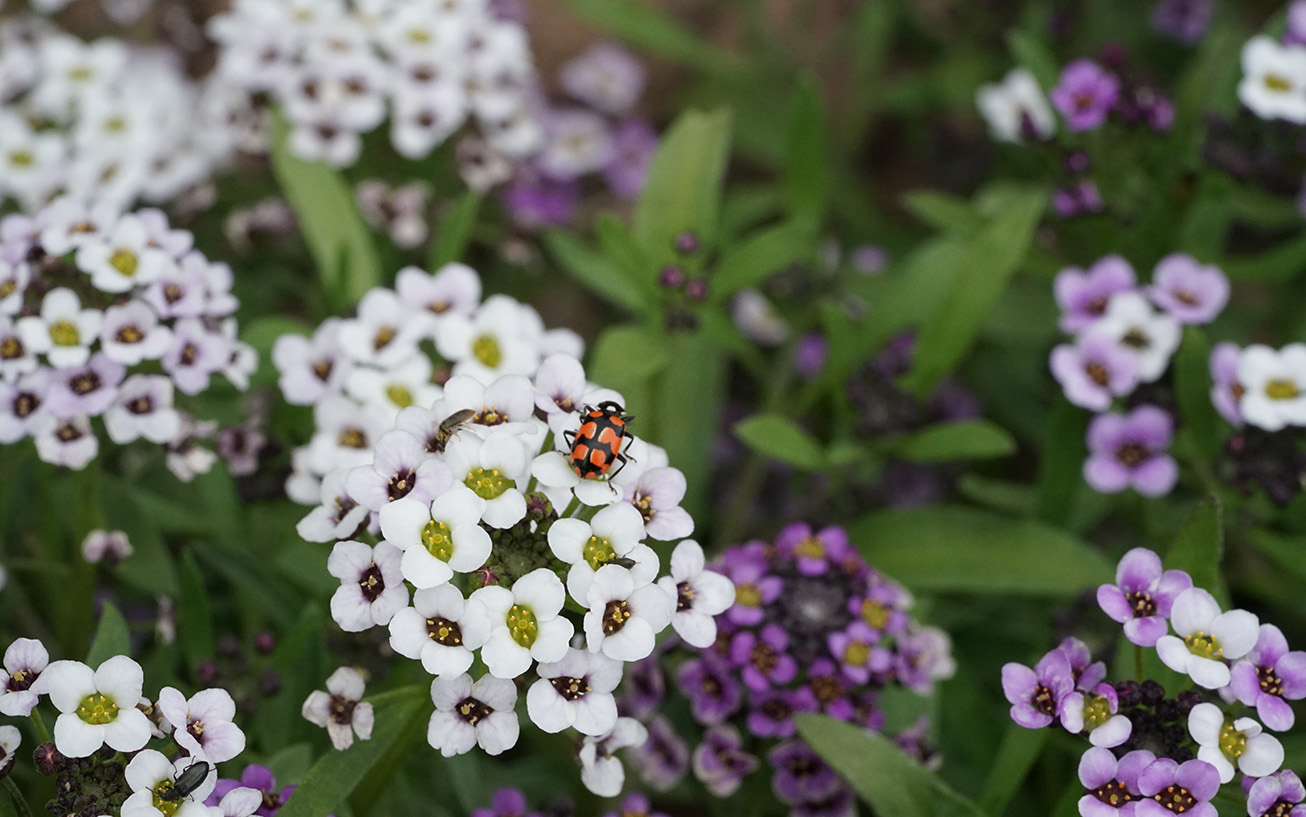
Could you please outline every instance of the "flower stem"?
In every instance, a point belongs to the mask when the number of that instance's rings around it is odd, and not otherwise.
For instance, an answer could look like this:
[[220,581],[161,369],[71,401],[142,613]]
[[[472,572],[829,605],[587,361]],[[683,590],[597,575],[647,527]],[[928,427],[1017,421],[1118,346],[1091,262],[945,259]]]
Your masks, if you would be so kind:
[[32,813],[25,798],[14,782],[12,777],[4,777],[5,786],[8,791],[19,817],[32,817]]
[[50,733],[44,722],[42,717],[37,709],[33,708],[30,713],[30,717],[37,731],[42,743],[50,742],[52,738]]
[[1136,679],[1140,682],[1144,679],[1145,675],[1143,647],[1134,644],[1135,668]]

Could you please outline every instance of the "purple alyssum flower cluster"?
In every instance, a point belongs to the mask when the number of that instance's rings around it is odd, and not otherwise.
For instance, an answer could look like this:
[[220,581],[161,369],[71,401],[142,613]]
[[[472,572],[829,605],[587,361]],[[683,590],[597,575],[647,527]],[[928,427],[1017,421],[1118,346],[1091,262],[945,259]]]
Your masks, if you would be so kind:
[[1219,269],[1177,252],[1159,261],[1150,286],[1139,287],[1132,266],[1121,256],[1111,255],[1098,260],[1087,270],[1068,268],[1059,273],[1054,284],[1056,299],[1062,310],[1060,327],[1075,334],[1074,342],[1053,348],[1049,365],[1070,403],[1101,413],[1090,422],[1087,437],[1090,455],[1084,466],[1084,477],[1095,490],[1112,494],[1131,487],[1145,496],[1162,496],[1172,489],[1178,477],[1178,466],[1166,452],[1173,432],[1173,419],[1161,407],[1140,404],[1125,414],[1107,412],[1118,399],[1130,397],[1139,386],[1161,380],[1180,341],[1183,324],[1207,324],[1222,311],[1229,297],[1229,282]]
[[[619,718],[613,693],[627,664],[651,655],[657,635],[670,624],[685,643],[704,649],[717,639],[714,618],[735,601],[732,583],[706,568],[701,547],[687,538],[673,548],[667,575],[649,541],[679,541],[693,531],[693,521],[679,505],[687,486],[664,452],[635,435],[633,419],[605,471],[585,478],[568,463],[569,441],[592,406],[623,403],[621,395],[588,382],[578,357],[581,343],[572,332],[547,332],[535,310],[502,295],[480,300],[480,280],[470,268],[452,263],[433,276],[413,267],[400,271],[395,290],[377,288],[365,295],[354,318],[325,322],[312,339],[287,335],[273,349],[287,400],[315,405],[316,435],[293,456],[298,468],[289,485],[292,495],[318,505],[299,524],[299,533],[309,541],[334,542],[327,569],[342,582],[331,602],[332,616],[349,633],[384,626],[394,652],[419,662],[434,677],[428,742],[448,757],[479,747],[496,755],[516,745],[520,729],[516,709],[520,682],[530,720],[547,733],[576,730],[584,785],[606,797],[619,793],[625,774],[612,752],[645,742],[650,731],[634,720]],[[304,715],[331,728],[339,746],[370,731],[370,720],[334,720],[324,694]],[[485,671],[477,677],[469,673],[478,658]],[[433,344],[438,360],[423,350]]]
[[719,569],[736,584],[736,602],[719,621],[715,647],[681,662],[675,670],[677,685],[689,698],[694,719],[706,730],[694,749],[661,717],[653,717],[666,691],[657,660],[650,659],[631,675],[622,706],[632,716],[651,719],[649,733],[662,732],[660,752],[641,752],[636,762],[645,781],[657,788],[670,787],[692,767],[695,776],[716,796],[729,796],[760,764],[759,755],[767,750],[775,793],[799,815],[852,814],[853,794],[809,746],[796,737],[795,714],[815,711],[871,729],[883,729],[883,716],[876,705],[879,691],[892,684],[927,695],[934,681],[951,675],[954,667],[946,634],[917,624],[908,615],[913,600],[904,589],[868,565],[837,526],[817,530],[803,523],[785,528],[773,543],[757,541],[728,549],[719,560]]
[[148,209],[125,215],[106,205],[89,207],[68,199],[58,199],[29,216],[11,215],[0,221],[0,443],[14,443],[31,436],[41,460],[80,470],[98,454],[99,440],[89,421],[99,416],[110,440],[121,445],[141,438],[166,447],[169,467],[183,480],[208,469],[217,457],[196,444],[197,438],[212,433],[215,424],[199,422],[176,406],[176,392],[194,396],[208,389],[215,374],[243,389],[258,361],[253,349],[238,340],[231,270],[194,249],[190,232],[172,229],[162,211]]
[[[1105,683],[1106,664],[1093,661],[1083,643],[1070,637],[1031,668],[1013,662],[1003,666],[1002,683],[1015,722],[1027,728],[1041,728],[1057,723],[1072,733],[1086,735],[1093,746],[1083,756],[1078,774],[1086,790],[1078,809],[1084,817],[1166,814],[1172,797],[1184,805],[1184,814],[1215,815],[1212,797],[1241,772],[1250,815],[1287,814],[1306,794],[1294,772],[1280,769],[1285,755],[1281,743],[1267,731],[1290,730],[1295,720],[1290,701],[1306,698],[1306,652],[1290,650],[1280,629],[1241,609],[1222,611],[1210,593],[1196,586],[1183,570],[1164,570],[1160,558],[1152,550],[1137,548],[1127,552],[1118,565],[1115,584],[1101,585],[1096,596],[1103,612],[1122,625],[1126,639],[1140,649],[1154,646],[1166,667],[1188,676],[1198,688],[1168,700],[1158,681]],[[1257,717],[1238,713],[1239,704]]]

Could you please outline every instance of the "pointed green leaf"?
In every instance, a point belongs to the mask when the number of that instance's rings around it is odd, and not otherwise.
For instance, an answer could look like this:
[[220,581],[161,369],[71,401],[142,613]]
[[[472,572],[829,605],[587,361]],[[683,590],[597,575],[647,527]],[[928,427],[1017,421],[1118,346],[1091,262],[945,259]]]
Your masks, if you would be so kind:
[[730,116],[726,109],[709,112],[691,110],[684,112],[670,127],[650,165],[646,185],[635,207],[633,233],[656,269],[674,260],[674,239],[683,232],[694,231],[704,248],[710,248],[714,243],[719,216],[721,186],[730,145]]
[[1041,38],[1027,32],[1012,28],[1007,34],[1007,47],[1016,63],[1030,71],[1044,91],[1050,90],[1057,84],[1059,76],[1059,61]]
[[204,575],[197,563],[192,551],[188,549],[183,554],[180,567],[180,594],[178,600],[178,631],[184,634],[182,641],[187,666],[192,670],[198,668],[204,661],[213,659],[214,654],[213,611],[204,582]]
[[544,243],[550,254],[561,268],[577,281],[595,294],[614,304],[637,314],[646,311],[649,307],[642,296],[640,288],[633,285],[621,266],[597,252],[575,237],[562,231],[550,231],[544,235]]
[[964,199],[953,194],[927,190],[911,191],[902,197],[903,204],[925,223],[942,232],[954,232],[964,235],[974,233],[985,224],[985,219]]
[[428,262],[428,269],[432,274],[446,264],[463,260],[484,197],[482,193],[468,190],[455,201],[437,227]]
[[708,279],[712,300],[722,303],[740,290],[757,286],[768,277],[813,254],[815,237],[807,223],[789,221],[757,231],[723,253],[723,257],[717,269]]
[[1048,524],[1063,525],[1069,516],[1074,497],[1083,482],[1082,469],[1086,454],[1085,436],[1087,425],[1087,416],[1084,411],[1060,399],[1053,408],[1043,436],[1042,455],[1038,479],[1037,518]]
[[1040,190],[1008,192],[1001,212],[968,242],[963,260],[941,305],[926,321],[920,332],[913,368],[899,380],[901,386],[923,398],[929,394],[940,379],[951,373],[969,350],[994,303],[1000,298],[1031,244],[1034,231],[1046,206],[1046,197]]
[[869,562],[911,589],[926,592],[968,592],[988,594],[1070,595],[1110,580],[1114,569],[1099,553],[1080,540],[1060,530],[1028,520],[1010,518],[974,508],[946,505],[920,509],[882,511],[866,515],[849,527],[850,537]]
[[888,738],[878,733],[820,715],[800,714],[795,717],[800,736],[850,784],[860,799],[872,806],[876,813],[896,817],[983,817],[983,812],[974,804],[954,791],[935,775],[904,753]]
[[85,663],[95,669],[105,660],[116,655],[130,655],[130,640],[128,626],[122,615],[112,603],[105,601],[102,606],[99,621],[89,649]]
[[684,473],[689,492],[683,504],[689,513],[700,517],[710,510],[707,501],[710,469],[715,441],[720,432],[722,408],[726,390],[726,356],[703,331],[671,334],[664,342],[667,352],[668,364],[654,382],[655,407],[655,441],[665,449],[671,462]]
[[350,187],[339,173],[326,165],[302,160],[292,155],[288,143],[289,127],[284,118],[279,115],[273,118],[271,160],[273,172],[295,214],[326,291],[331,295],[335,305],[342,310],[356,303],[364,293],[382,283],[382,270],[372,234],[359,211]]
[[332,750],[318,760],[278,813],[280,817],[320,817],[331,812],[342,803],[369,771],[406,732],[406,727],[430,708],[429,685],[420,684],[380,694],[368,700],[374,706],[375,722],[371,739],[354,741],[351,747],[343,751]]
[[984,812],[994,815],[1003,814],[1007,805],[1020,788],[1033,765],[1041,756],[1050,730],[1030,730],[1013,723],[1008,726],[1001,746],[991,767],[979,801]]
[[784,185],[787,204],[794,217],[812,225],[819,224],[824,214],[831,186],[831,171],[828,153],[825,114],[818,85],[810,75],[804,75],[799,84],[790,120],[784,167]]
[[1219,499],[1214,495],[1208,495],[1196,507],[1188,517],[1163,561],[1166,568],[1186,570],[1192,578],[1194,585],[1207,590],[1223,603],[1228,601],[1219,566],[1223,550],[1222,508]]
[[627,0],[617,3],[606,0],[565,0],[569,9],[608,34],[639,48],[677,59],[708,73],[719,74],[732,74],[739,66],[720,49],[690,31],[666,12],[642,0]]
[[821,445],[810,433],[796,425],[793,421],[779,414],[759,414],[742,420],[733,426],[734,435],[757,453],[782,461],[804,470],[814,470],[822,467],[825,461]]
[[981,459],[1007,456],[1016,450],[1016,442],[1007,431],[992,421],[979,419],[939,423],[927,427],[910,435],[893,447],[893,454],[899,458],[918,463],[931,463],[970,459]]

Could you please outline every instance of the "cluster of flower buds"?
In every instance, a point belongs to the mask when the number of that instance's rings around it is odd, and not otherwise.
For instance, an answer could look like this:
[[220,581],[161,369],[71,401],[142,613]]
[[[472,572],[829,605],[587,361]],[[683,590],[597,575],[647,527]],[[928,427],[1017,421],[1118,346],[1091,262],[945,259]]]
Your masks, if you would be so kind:
[[[432,276],[413,267],[400,271],[395,290],[377,289],[364,296],[355,318],[326,322],[312,338],[286,336],[273,349],[287,400],[315,405],[316,435],[294,455],[299,471],[290,482],[291,494],[318,505],[300,522],[299,533],[309,541],[335,542],[327,567],[342,582],[331,603],[332,616],[347,632],[387,626],[394,651],[420,662],[435,677],[429,743],[449,756],[477,746],[495,755],[517,743],[517,688],[529,686],[525,701],[531,720],[548,733],[574,728],[581,736],[584,782],[596,791],[620,790],[623,771],[611,752],[643,740],[643,726],[619,720],[613,695],[626,663],[650,656],[657,634],[670,624],[689,643],[707,647],[716,639],[714,616],[729,607],[735,596],[728,581],[704,569],[702,549],[690,539],[676,545],[667,576],[648,540],[675,541],[692,533],[693,521],[679,505],[687,486],[663,450],[630,433],[617,393],[589,384],[579,359],[581,341],[571,332],[546,332],[536,311],[503,295],[481,300],[479,278],[466,266],[452,264]],[[487,671],[477,679],[468,673],[477,656]]]
[[1086,735],[1092,745],[1081,761],[1078,773],[1086,791],[1078,806],[1083,817],[1111,817],[1133,804],[1137,814],[1164,813],[1146,803],[1170,808],[1170,803],[1183,804],[1185,814],[1215,815],[1211,799],[1240,772],[1244,777],[1231,796],[1246,793],[1250,815],[1287,814],[1306,798],[1306,790],[1295,772],[1280,769],[1285,755],[1280,741],[1265,730],[1286,731],[1296,720],[1289,701],[1306,698],[1306,652],[1290,651],[1282,631],[1245,610],[1222,611],[1214,598],[1182,570],[1163,570],[1161,559],[1151,550],[1136,548],[1125,554],[1117,568],[1116,583],[1100,586],[1096,597],[1104,613],[1122,625],[1126,638],[1139,649],[1154,647],[1163,664],[1188,677],[1198,689],[1168,700],[1157,681],[1107,683],[1105,663],[1092,661],[1086,645],[1070,637],[1031,668],[1013,662],[1003,666],[1002,683],[1015,722],[1027,728],[1042,728],[1059,722],[1069,733]]
[[361,135],[390,120],[392,145],[408,158],[423,158],[474,117],[493,150],[510,157],[521,157],[538,149],[543,135],[530,110],[528,91],[535,70],[525,32],[520,23],[499,18],[486,0],[379,0],[237,0],[230,10],[209,21],[208,34],[221,45],[217,73],[224,82],[251,95],[269,94],[290,121],[289,148],[300,157],[341,167],[352,165],[361,153]]
[[0,221],[0,442],[10,444],[31,436],[42,460],[79,470],[95,457],[100,446],[89,419],[101,416],[109,439],[121,445],[141,438],[168,447],[168,466],[183,480],[208,469],[216,456],[195,443],[216,424],[197,422],[175,406],[175,391],[194,396],[207,389],[215,373],[243,389],[258,360],[253,348],[237,340],[231,269],[194,250],[190,232],[171,229],[165,214],[153,208],[123,215],[104,204],[90,208],[61,197],[29,217],[14,215]]
[[[1101,258],[1086,271],[1068,267],[1057,276],[1054,293],[1062,310],[1060,327],[1076,335],[1073,344],[1058,345],[1051,353],[1050,368],[1071,403],[1098,412],[1106,412],[1117,398],[1128,398],[1139,386],[1160,380],[1180,342],[1183,324],[1208,324],[1222,311],[1229,297],[1229,281],[1217,267],[1201,264],[1184,253],[1172,253],[1159,261],[1149,288],[1138,287],[1133,269],[1125,259],[1114,255]],[[1087,430],[1090,455],[1084,466],[1084,477],[1095,490],[1114,493],[1130,487],[1147,496],[1165,495],[1174,486],[1179,470],[1167,453],[1174,422],[1167,412],[1153,405],[1138,405],[1129,414],[1099,413]]]
[[[228,692],[218,688],[205,689],[189,698],[173,687],[164,687],[153,702],[142,696],[144,677],[142,667],[126,655],[115,655],[94,668],[71,659],[52,662],[42,642],[21,637],[8,646],[3,659],[5,675],[0,676],[0,713],[13,717],[32,717],[42,731],[45,723],[34,711],[44,697],[60,713],[54,723],[53,740],[42,744],[34,754],[39,772],[57,776],[57,798],[47,806],[55,814],[89,814],[120,813],[126,817],[174,814],[183,817],[250,817],[263,804],[258,792],[246,787],[230,793],[211,809],[203,804],[216,784],[216,765],[244,752],[246,737],[233,721],[237,707]],[[0,746],[10,764],[20,736],[14,726],[0,727]]]
[[220,89],[213,84],[198,88],[168,55],[107,38],[88,44],[36,18],[15,18],[0,24],[0,135],[0,199],[9,196],[31,210],[61,191],[82,201],[105,202],[124,208],[139,200],[162,203],[205,180],[236,148],[228,122],[234,114]]
[[645,83],[643,68],[629,53],[616,45],[600,42],[564,66],[559,77],[563,89],[581,105],[549,101],[540,87],[537,91],[538,117],[543,129],[543,140],[539,153],[516,166],[502,196],[516,223],[527,228],[565,224],[575,215],[585,178],[598,174],[612,193],[623,200],[634,200],[643,188],[648,167],[660,140],[650,124],[632,112]]
[[[928,695],[935,680],[951,677],[955,667],[947,634],[935,628],[920,626],[908,616],[913,601],[907,591],[867,564],[839,527],[816,530],[802,523],[786,527],[773,543],[757,541],[727,549],[716,566],[736,587],[736,602],[721,619],[713,647],[680,663],[675,672],[678,687],[689,697],[693,717],[706,731],[693,751],[658,712],[667,686],[655,659],[642,663],[632,677],[622,703],[631,715],[651,719],[649,744],[659,748],[636,753],[636,762],[644,781],[661,790],[675,784],[689,769],[715,796],[730,796],[760,764],[758,755],[765,750],[773,770],[773,791],[798,814],[853,814],[853,791],[796,735],[795,714],[814,711],[876,731],[884,729],[884,715],[878,706],[879,692],[893,685]],[[928,753],[915,733],[900,743],[923,759]]]

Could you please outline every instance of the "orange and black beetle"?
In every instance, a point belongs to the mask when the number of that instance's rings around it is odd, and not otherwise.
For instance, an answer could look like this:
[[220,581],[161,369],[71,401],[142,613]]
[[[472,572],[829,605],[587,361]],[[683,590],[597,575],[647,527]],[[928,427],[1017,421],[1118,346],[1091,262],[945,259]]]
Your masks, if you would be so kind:
[[603,476],[615,460],[621,464],[610,476],[615,476],[627,462],[627,458],[621,451],[626,434],[626,426],[635,418],[624,415],[624,408],[613,401],[603,401],[596,407],[586,406],[582,413],[582,423],[576,432],[564,432],[564,439],[570,447],[569,462],[574,472],[583,478],[591,479]]

